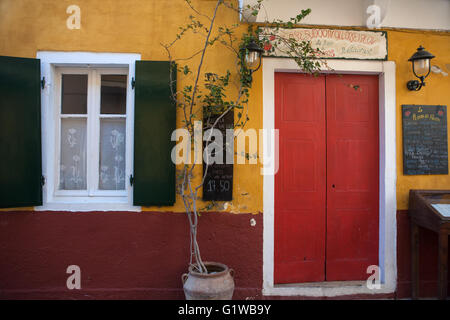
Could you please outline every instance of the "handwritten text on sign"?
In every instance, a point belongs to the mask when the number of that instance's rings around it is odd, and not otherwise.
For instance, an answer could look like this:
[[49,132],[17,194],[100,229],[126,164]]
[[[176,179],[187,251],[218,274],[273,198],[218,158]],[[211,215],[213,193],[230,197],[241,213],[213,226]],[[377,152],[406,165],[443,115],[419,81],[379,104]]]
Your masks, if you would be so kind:
[[448,174],[448,154],[447,131],[447,108],[443,105],[402,105],[403,143],[403,169],[405,175],[434,174]]
[[[321,58],[337,58],[350,59],[373,60],[387,60],[387,40],[385,32],[371,31],[339,30],[331,29],[308,29],[304,28],[284,29],[277,30],[269,28],[265,28],[262,34],[269,35],[278,35],[284,38],[293,38],[298,41],[310,41],[312,48],[320,50],[320,54],[317,55]],[[284,52],[282,43],[280,49],[269,55],[282,57],[287,56]],[[269,42],[264,45],[266,50],[272,46]],[[271,41],[277,41],[277,37],[270,37]]]

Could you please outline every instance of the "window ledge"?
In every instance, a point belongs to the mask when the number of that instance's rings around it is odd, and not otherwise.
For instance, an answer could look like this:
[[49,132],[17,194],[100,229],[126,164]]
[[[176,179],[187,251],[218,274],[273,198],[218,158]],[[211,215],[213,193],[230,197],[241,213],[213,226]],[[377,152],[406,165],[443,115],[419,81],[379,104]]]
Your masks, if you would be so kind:
[[40,206],[33,208],[37,211],[59,211],[78,212],[101,211],[122,211],[141,212],[141,206],[134,206],[127,202],[121,202],[99,203],[91,203],[93,202],[85,203],[78,203],[56,202],[50,202]]

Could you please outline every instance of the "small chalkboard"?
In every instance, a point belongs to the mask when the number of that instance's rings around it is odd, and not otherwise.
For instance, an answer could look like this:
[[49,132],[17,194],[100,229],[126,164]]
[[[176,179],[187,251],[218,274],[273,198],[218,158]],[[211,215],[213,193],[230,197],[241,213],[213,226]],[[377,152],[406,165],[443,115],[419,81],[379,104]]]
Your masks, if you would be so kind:
[[[203,161],[203,172],[205,172],[207,165],[208,167],[203,186],[203,200],[208,201],[214,200],[217,201],[232,201],[233,179],[233,163],[227,163],[227,159],[233,159],[234,155],[234,145],[231,139],[231,143],[227,143],[226,134],[226,129],[234,129],[234,113],[229,110],[219,121],[214,128],[219,130],[222,134],[223,140],[223,145],[218,155],[213,152],[212,157],[219,157],[223,159],[222,164],[218,163],[207,164]],[[215,115],[210,115],[204,118],[204,130],[210,128],[219,116]],[[204,142],[204,151],[205,149],[206,142]]]
[[448,155],[447,132],[447,110],[446,106],[440,105],[402,105],[403,139],[403,171],[405,175],[436,174],[448,174]]

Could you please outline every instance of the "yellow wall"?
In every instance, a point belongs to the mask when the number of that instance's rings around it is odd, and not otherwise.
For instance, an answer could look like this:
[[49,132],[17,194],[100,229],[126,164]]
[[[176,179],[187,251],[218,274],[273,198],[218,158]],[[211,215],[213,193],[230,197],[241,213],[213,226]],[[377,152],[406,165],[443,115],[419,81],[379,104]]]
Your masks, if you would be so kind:
[[[0,55],[35,58],[37,51],[79,51],[140,53],[143,60],[168,60],[166,52],[160,43],[168,43],[174,39],[179,27],[189,22],[188,16],[193,13],[183,0],[128,0],[124,1],[108,0],[0,0]],[[227,211],[236,212],[257,213],[262,211],[262,178],[259,174],[259,165],[235,165],[233,190],[234,200],[226,204],[220,203],[221,208],[225,205]],[[228,68],[235,73],[235,61],[231,53],[222,47],[209,51],[204,64],[204,71],[224,74]],[[187,58],[203,46],[203,37],[192,35],[188,33],[187,37],[175,46],[173,52],[174,58]],[[250,121],[245,128],[261,128],[262,116],[260,111],[261,101],[260,95],[254,95],[249,110]],[[69,30],[66,26],[67,17],[66,8],[72,4],[77,4],[81,9],[81,30]],[[237,13],[222,7],[217,14],[217,25],[225,24],[230,25],[238,22]],[[193,2],[203,13],[212,14],[216,1],[198,0]],[[174,207],[144,208],[144,210],[159,211],[185,211],[179,196]],[[254,86],[261,93],[261,80],[256,74]],[[195,67],[200,57],[196,57],[190,64],[191,70]],[[179,127],[182,118],[181,111],[177,117]],[[199,208],[206,207],[205,203],[199,202]],[[201,166],[198,166],[197,175],[201,174]],[[179,81],[179,88],[186,83]],[[208,20],[203,19],[205,26]],[[241,31],[247,28],[241,27]]]
[[[129,0],[125,1],[107,0],[0,0],[0,55],[36,58],[36,52],[42,50],[61,51],[128,52],[141,54],[143,60],[167,60],[167,56],[160,43],[166,43],[174,39],[178,27],[188,22],[189,9],[182,0]],[[407,60],[420,44],[437,56],[432,62],[442,68],[450,62],[450,33],[406,31],[396,31],[388,30],[389,60],[396,62],[397,109],[397,187],[398,209],[407,209],[407,195],[410,188],[450,189],[450,175],[416,176],[403,176],[401,122],[400,105],[405,104],[442,104],[450,106],[450,77],[432,74],[427,79],[427,86],[419,92],[409,92],[406,88],[406,82],[414,78]],[[235,165],[234,176],[234,200],[226,205],[226,211],[236,212],[255,213],[262,212],[262,193],[263,179],[259,173],[260,165]],[[260,71],[255,74],[249,109],[250,121],[246,128],[262,128],[262,80]],[[234,72],[234,60],[232,54],[219,47],[209,52],[205,62],[205,71],[223,73],[228,69]],[[201,37],[189,36],[181,43],[175,46],[174,58],[188,57],[202,46]],[[69,30],[66,26],[66,8],[73,3],[81,7],[81,30]],[[238,22],[237,14],[222,8],[218,15],[218,23],[232,24]],[[211,13],[216,1],[196,0],[197,6],[202,12]],[[178,197],[175,207],[153,208],[144,208],[153,211],[184,211],[182,203]],[[198,60],[198,57],[191,64],[192,68]],[[186,82],[180,81],[179,87]],[[205,204],[199,203],[200,209]],[[178,118],[181,122],[181,113]]]
[[[408,209],[408,195],[410,189],[450,189],[450,175],[421,175],[407,176],[403,175],[402,117],[401,112],[401,104],[447,105],[447,124],[450,120],[449,114],[450,108],[450,76],[445,77],[441,74],[430,73],[429,77],[425,81],[427,85],[417,92],[409,91],[406,87],[407,81],[416,79],[411,70],[411,63],[407,61],[420,44],[437,57],[432,60],[432,65],[436,64],[449,73],[450,65],[450,33],[439,33],[407,31],[388,31],[389,60],[396,61],[396,74],[397,142],[397,205],[399,210]],[[445,69],[445,64],[449,67]]]

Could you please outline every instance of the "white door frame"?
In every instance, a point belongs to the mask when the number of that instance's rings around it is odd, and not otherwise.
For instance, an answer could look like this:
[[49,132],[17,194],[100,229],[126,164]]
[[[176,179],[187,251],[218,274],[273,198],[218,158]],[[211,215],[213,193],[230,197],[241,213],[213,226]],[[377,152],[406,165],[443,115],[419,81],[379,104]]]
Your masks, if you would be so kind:
[[[263,210],[263,295],[302,296],[318,297],[323,296],[331,297],[336,296],[362,294],[381,294],[392,293],[396,291],[397,273],[396,248],[397,244],[396,235],[396,106],[395,62],[390,61],[335,60],[329,59],[327,64],[331,71],[323,69],[322,73],[359,74],[373,74],[379,76],[379,180],[379,254],[380,280],[381,284],[379,289],[369,289],[365,282],[345,281],[330,283],[310,283],[283,285],[274,285],[274,175],[264,175]],[[301,72],[293,59],[285,58],[264,58],[262,66],[263,88],[263,129],[268,130],[275,129],[275,72]]]

